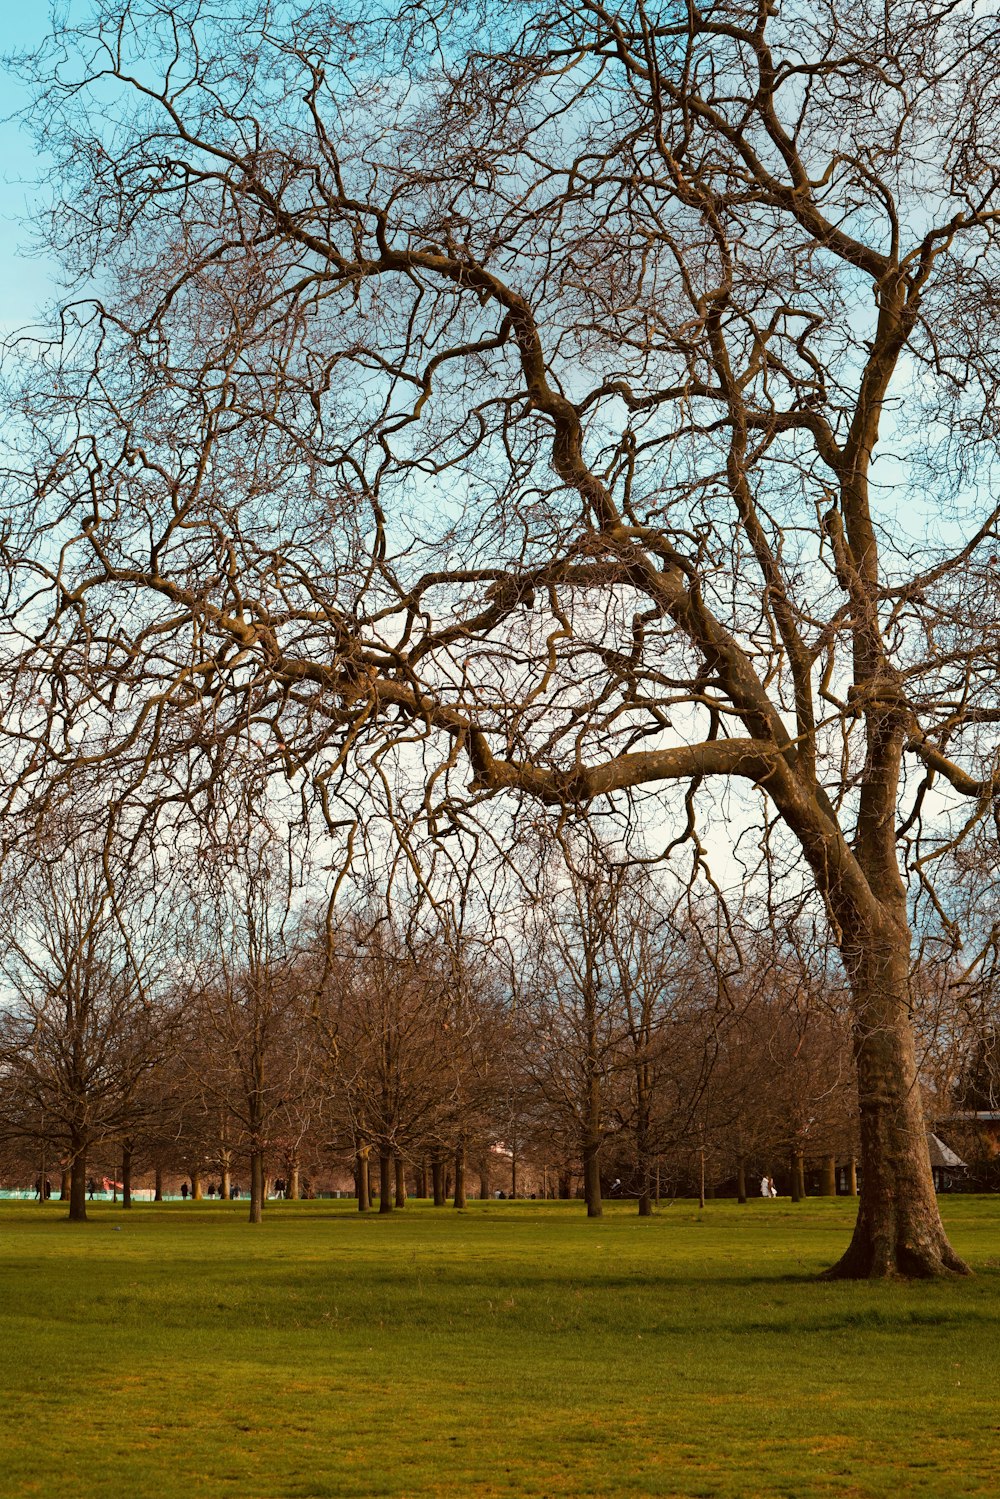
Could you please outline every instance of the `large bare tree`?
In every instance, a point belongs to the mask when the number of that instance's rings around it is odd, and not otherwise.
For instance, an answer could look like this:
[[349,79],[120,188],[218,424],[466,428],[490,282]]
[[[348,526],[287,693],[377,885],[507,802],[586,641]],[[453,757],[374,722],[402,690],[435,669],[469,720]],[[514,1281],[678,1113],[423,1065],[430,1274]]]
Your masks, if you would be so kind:
[[671,3],[515,0],[455,5],[443,30],[435,7],[415,0],[362,23],[354,6],[296,0],[244,5],[103,0],[77,30],[66,27],[34,63],[43,143],[61,162],[51,232],[77,288],[16,396],[36,459],[12,475],[6,543],[19,577],[8,750],[16,808],[71,764],[97,757],[133,779],[155,766],[187,795],[214,795],[234,746],[256,741],[264,765],[312,782],[332,823],[350,776],[396,801],[417,778],[430,831],[469,840],[497,828],[496,798],[581,817],[602,804],[676,833],[701,866],[714,807],[738,830],[757,820],[794,889],[807,867],[841,952],[852,995],[864,1189],[854,1238],[836,1273],[854,1276],[964,1271],[943,1232],[930,1179],[909,1012],[910,887],[928,876],[927,854],[996,793],[996,254],[999,22],[991,10],[945,0]]

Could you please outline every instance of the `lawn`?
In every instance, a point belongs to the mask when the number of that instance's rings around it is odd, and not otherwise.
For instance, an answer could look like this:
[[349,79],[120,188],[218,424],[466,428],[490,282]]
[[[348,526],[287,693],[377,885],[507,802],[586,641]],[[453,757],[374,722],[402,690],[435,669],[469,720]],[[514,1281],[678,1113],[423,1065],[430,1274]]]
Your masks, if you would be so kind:
[[259,1229],[244,1223],[246,1204],[95,1207],[89,1226],[68,1225],[59,1205],[0,1203],[0,1496],[275,1499],[352,1496],[494,1495],[911,1496],[997,1495],[1000,1448],[997,1360],[1000,1325],[1000,1198],[954,1198],[943,1204],[953,1241],[978,1270],[976,1280],[957,1284],[831,1285],[813,1279],[846,1243],[854,1205],[844,1200],[667,1206],[650,1222],[619,1203],[590,1223],[577,1203],[475,1203],[464,1213],[414,1204],[390,1217],[360,1216],[346,1203],[273,1204]]

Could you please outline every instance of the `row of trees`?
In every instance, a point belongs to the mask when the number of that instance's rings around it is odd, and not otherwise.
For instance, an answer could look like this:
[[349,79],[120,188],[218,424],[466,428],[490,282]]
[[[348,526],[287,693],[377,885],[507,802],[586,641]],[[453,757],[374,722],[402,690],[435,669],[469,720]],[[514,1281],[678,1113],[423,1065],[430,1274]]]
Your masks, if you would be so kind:
[[405,1199],[406,1181],[442,1202],[449,1181],[461,1206],[468,1168],[481,1189],[568,1191],[579,1178],[588,1212],[599,1215],[608,1180],[618,1176],[648,1214],[655,1192],[691,1184],[694,1161],[707,1165],[709,1183],[760,1168],[807,1156],[856,1154],[856,1109],[842,995],[803,954],[749,937],[739,953],[732,934],[710,945],[694,920],[670,911],[661,882],[618,865],[571,859],[565,843],[542,866],[546,888],[508,915],[507,932],[456,934],[399,900],[393,917],[369,903],[334,921],[318,912],[295,842],[259,825],[234,847],[171,877],[107,834],[102,842],[65,823],[8,885],[7,1007],[0,1024],[1,1126],[10,1170],[60,1162],[69,1179],[70,1217],[82,1220],[95,1159],[121,1167],[128,1201],[134,1167],[218,1182],[227,1198],[234,1170],[250,1184],[250,1221],[261,1221],[266,1174],[283,1177],[296,1196],[303,1173],[315,1181],[349,1165],[363,1208],[377,1167],[381,1210]]

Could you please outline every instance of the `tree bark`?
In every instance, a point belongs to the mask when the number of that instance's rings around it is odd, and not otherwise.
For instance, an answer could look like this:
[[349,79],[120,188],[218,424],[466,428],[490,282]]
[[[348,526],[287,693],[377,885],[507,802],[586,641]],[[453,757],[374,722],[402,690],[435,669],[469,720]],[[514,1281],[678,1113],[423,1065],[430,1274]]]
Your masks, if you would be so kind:
[[836,1159],[834,1155],[827,1154],[823,1159],[821,1186],[821,1196],[837,1196],[836,1171]]
[[122,1184],[123,1188],[122,1201],[123,1208],[130,1209],[132,1205],[132,1147],[130,1142],[124,1142],[122,1148]]
[[163,1171],[161,1166],[157,1165],[154,1172],[154,1202],[163,1202]]
[[737,1196],[739,1204],[746,1204],[748,1199],[747,1195],[746,1178],[746,1159],[741,1153],[737,1158]]
[[484,1153],[480,1161],[479,1169],[480,1185],[480,1200],[488,1200],[492,1197],[491,1178],[491,1163],[488,1153]]
[[432,1175],[433,1203],[435,1207],[442,1207],[446,1205],[444,1168],[444,1162],[440,1156],[436,1155],[432,1158],[431,1170]]
[[454,1208],[459,1209],[465,1209],[467,1205],[465,1178],[465,1147],[464,1142],[459,1142],[455,1150]]
[[848,1187],[849,1195],[856,1198],[858,1194],[857,1160],[853,1155],[850,1159],[848,1169]]
[[392,1155],[386,1148],[379,1152],[379,1214],[387,1214],[393,1212],[392,1175]]
[[263,1216],[264,1184],[264,1158],[262,1149],[257,1148],[251,1150],[250,1159],[250,1202],[248,1220],[251,1224],[262,1224]]
[[600,1174],[599,1143],[592,1139],[587,1139],[583,1146],[583,1163],[584,1193],[588,1217],[600,1217],[603,1213]]
[[[72,1150],[70,1192],[68,1220],[74,1222],[87,1222],[86,1195],[87,1169],[86,1164],[86,1148],[82,1140],[71,1140]],[[41,1189],[43,1202],[45,1191],[45,1183],[43,1174]]]
[[358,1208],[361,1213],[369,1210],[370,1202],[368,1190],[367,1147],[358,1147],[355,1158],[355,1174],[357,1190]]
[[801,1201],[807,1197],[805,1182],[804,1163],[804,1155],[802,1149],[796,1149],[793,1163],[795,1174],[797,1195],[796,1200]]
[[60,1188],[60,1201],[69,1201],[71,1184],[71,1168],[61,1171]]
[[201,1201],[203,1198],[203,1193],[202,1174],[200,1169],[191,1171],[191,1197],[193,1201]]
[[841,1260],[826,1273],[831,1278],[929,1277],[948,1273],[969,1274],[969,1268],[948,1242],[941,1220],[930,1168],[926,1128],[922,1110],[908,1000],[910,945],[904,898],[900,889],[895,911],[848,954],[848,971],[852,988],[854,1015],[853,1037],[858,1079],[863,1181],[858,1216],[850,1245]]
[[406,1206],[405,1163],[400,1155],[396,1154],[394,1158],[395,1192],[395,1208],[400,1209]]

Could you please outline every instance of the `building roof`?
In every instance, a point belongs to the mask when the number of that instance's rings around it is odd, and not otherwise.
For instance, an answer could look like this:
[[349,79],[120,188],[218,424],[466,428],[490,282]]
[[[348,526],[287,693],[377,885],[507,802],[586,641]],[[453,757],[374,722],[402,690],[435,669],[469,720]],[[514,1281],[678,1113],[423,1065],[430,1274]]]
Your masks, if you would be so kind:
[[967,1164],[953,1151],[933,1132],[928,1131],[928,1141],[931,1166],[938,1168],[964,1168]]

